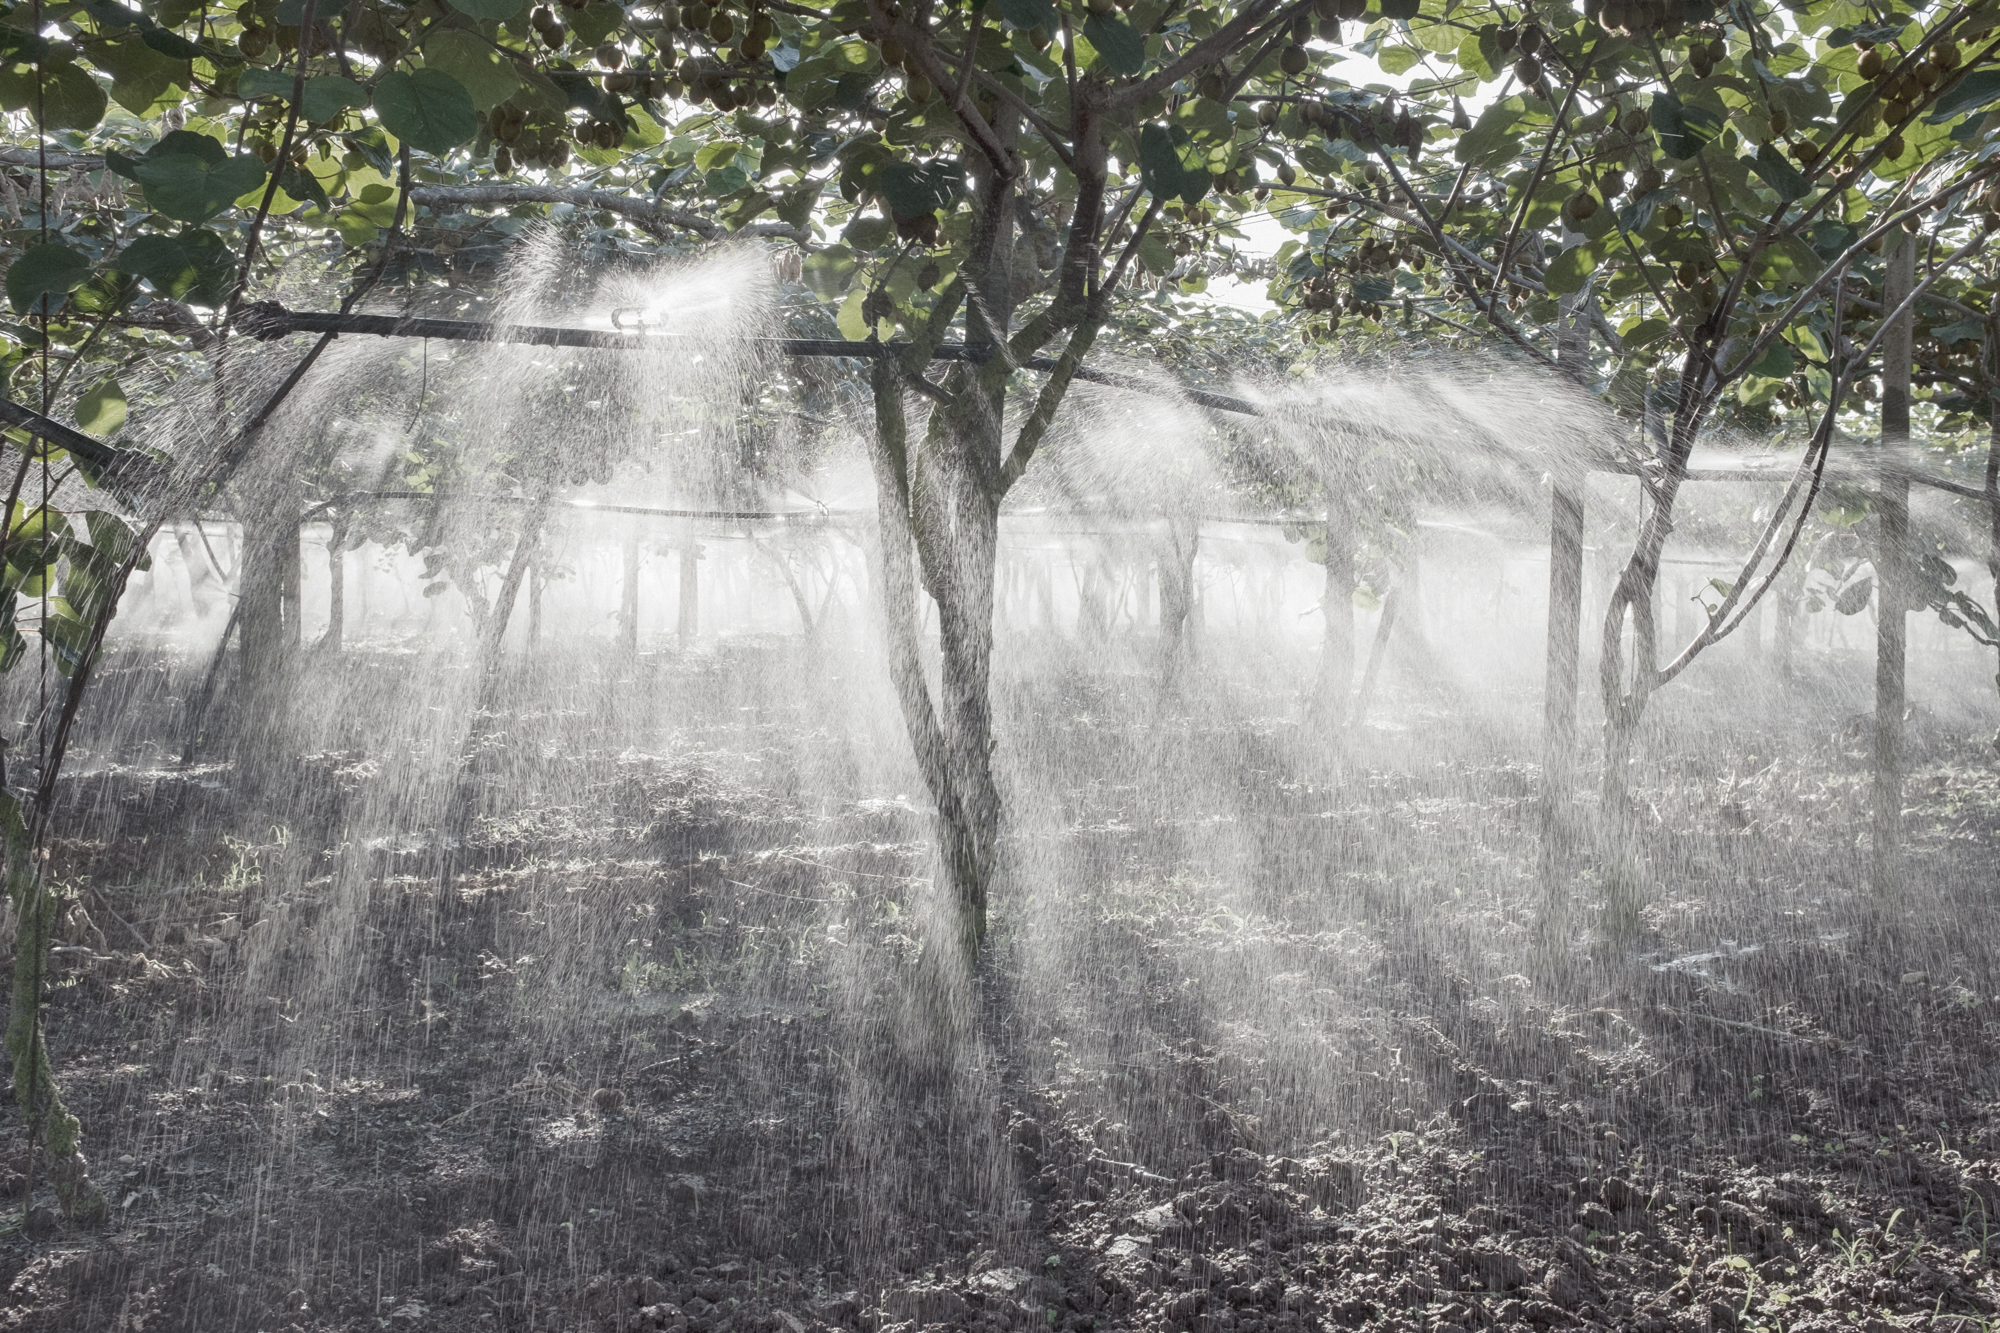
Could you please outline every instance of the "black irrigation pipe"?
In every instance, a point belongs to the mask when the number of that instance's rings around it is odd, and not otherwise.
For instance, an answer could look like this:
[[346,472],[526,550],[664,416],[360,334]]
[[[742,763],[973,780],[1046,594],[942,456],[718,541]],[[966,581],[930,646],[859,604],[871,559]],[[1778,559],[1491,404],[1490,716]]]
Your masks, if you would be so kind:
[[0,398],[0,421],[19,428],[69,453],[107,485],[118,485],[146,489],[166,478],[171,466],[149,455],[107,444],[13,401]]
[[[714,341],[692,337],[421,317],[293,311],[274,300],[247,306],[238,318],[238,329],[267,341],[295,333],[340,333],[624,351],[656,351],[682,343]],[[875,359],[902,355],[908,344],[809,338],[743,338],[731,340],[735,345],[782,356]],[[1179,388],[1179,395],[1199,405],[1240,415],[1263,416],[1263,410],[1247,400],[1204,390]],[[945,342],[936,347],[931,359],[984,365],[996,354],[993,345]],[[1074,372],[1076,379],[1142,393],[1158,393],[1160,387],[1137,377],[1083,367]],[[1057,359],[1037,356],[1021,363],[1023,369],[1046,372],[1056,369]]]

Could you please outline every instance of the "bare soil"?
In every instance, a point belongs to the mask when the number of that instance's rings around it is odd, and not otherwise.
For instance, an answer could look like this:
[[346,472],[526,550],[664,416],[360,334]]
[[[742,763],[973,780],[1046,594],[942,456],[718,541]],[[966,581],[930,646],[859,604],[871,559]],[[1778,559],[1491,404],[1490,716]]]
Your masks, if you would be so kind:
[[[27,1134],[16,1120],[0,1139],[0,1189],[16,1210],[0,1241],[0,1327],[55,1330],[642,1329],[759,1333],[830,1329],[1186,1329],[1225,1333],[1343,1328],[1986,1329],[2000,1326],[2000,982],[1995,960],[2000,776],[1985,741],[1937,723],[1917,737],[1907,886],[1889,903],[1866,891],[1863,766],[1837,721],[1715,720],[1716,698],[1664,701],[1639,785],[1652,894],[1642,957],[1603,958],[1590,945],[1591,858],[1578,853],[1568,976],[1532,977],[1538,777],[1516,730],[1468,728],[1461,700],[1411,694],[1333,764],[1287,700],[1214,677],[1162,706],[1143,677],[1066,667],[1004,689],[1010,866],[968,1026],[939,1036],[921,1001],[925,827],[881,728],[829,722],[824,696],[765,706],[775,650],[742,648],[739,662],[664,658],[641,669],[642,699],[551,718],[519,709],[491,730],[483,820],[463,848],[360,827],[394,757],[337,749],[259,769],[108,764],[72,783],[60,878],[83,892],[47,1000],[51,1046],[115,1216],[104,1230],[69,1231],[28,1188]],[[345,689],[377,689],[395,665],[374,664]]]

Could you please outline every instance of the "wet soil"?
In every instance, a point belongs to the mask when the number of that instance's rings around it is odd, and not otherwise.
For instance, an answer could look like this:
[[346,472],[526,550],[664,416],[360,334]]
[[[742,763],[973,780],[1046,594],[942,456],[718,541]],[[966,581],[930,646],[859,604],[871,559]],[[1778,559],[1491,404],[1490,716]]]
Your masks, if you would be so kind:
[[47,1001],[51,1045],[114,1221],[70,1230],[28,1188],[32,1161],[18,1120],[0,1138],[0,1327],[27,1329],[665,1329],[699,1333],[993,1329],[1269,1331],[1348,1328],[1985,1329],[2000,1325],[1999,771],[1985,742],[1937,728],[1912,775],[1908,882],[1887,902],[1867,890],[1863,770],[1838,728],[1779,736],[1666,717],[1640,783],[1651,899],[1637,957],[1593,949],[1591,858],[1573,858],[1571,938],[1555,974],[1535,968],[1537,779],[1514,736],[1469,747],[1451,701],[1404,700],[1399,728],[1354,738],[1336,767],[1273,700],[1161,709],[1138,681],[1078,675],[1007,707],[1015,830],[989,951],[961,1025],[939,1024],[922,955],[925,821],[865,763],[832,784],[811,708],[663,728],[650,748],[572,735],[449,856],[420,841],[340,847],[380,765],[350,750],[285,763],[291,825],[225,761],[188,770],[108,766],[74,783],[60,878],[79,890]]

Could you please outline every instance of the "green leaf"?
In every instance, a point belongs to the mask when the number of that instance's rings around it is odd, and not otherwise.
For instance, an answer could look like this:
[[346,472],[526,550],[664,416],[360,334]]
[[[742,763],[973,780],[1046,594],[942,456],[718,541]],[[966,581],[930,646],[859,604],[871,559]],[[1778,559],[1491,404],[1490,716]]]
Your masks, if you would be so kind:
[[1931,329],[1932,336],[1948,346],[1961,341],[1984,341],[1986,334],[1985,322],[1975,317],[1969,317]]
[[1143,37],[1121,16],[1114,14],[1100,14],[1092,12],[1084,24],[1084,36],[1099,54],[1105,67],[1118,75],[1136,74],[1145,64],[1145,46]]
[[1662,149],[1671,157],[1681,160],[1692,159],[1721,132],[1723,118],[1708,108],[1687,105],[1671,93],[1660,92],[1653,95],[1650,108],[1651,125],[1660,138]]
[[1045,0],[993,0],[993,7],[1002,18],[1021,29],[1030,29],[1038,25],[1053,33],[1058,25],[1058,18],[1054,7]]
[[176,33],[160,27],[147,27],[140,33],[141,41],[148,47],[167,58],[180,61],[191,61],[198,58],[224,63],[232,63],[233,52],[223,54],[192,41]]
[[279,175],[279,188],[284,195],[295,201],[310,202],[323,209],[330,208],[331,204],[324,188],[314,174],[308,169],[287,165]]
[[319,124],[329,121],[345,110],[365,107],[368,103],[367,91],[353,80],[335,75],[322,75],[308,78],[305,84],[300,113],[310,123]]
[[514,17],[524,8],[525,0],[448,0],[453,7],[477,19],[491,21],[503,21]]
[[1201,160],[1190,167],[1186,162],[1181,148],[1176,144],[1174,131],[1163,125],[1149,124],[1142,128],[1140,139],[1140,161],[1143,183],[1151,193],[1163,200],[1178,197],[1190,205],[1197,204],[1211,186],[1212,178]]
[[245,153],[216,162],[192,153],[170,152],[162,155],[157,149],[137,164],[134,174],[142,186],[148,206],[172,219],[190,223],[204,222],[232,205],[239,197],[261,185],[266,177],[265,164],[254,155]]
[[478,134],[480,119],[471,97],[463,85],[443,71],[426,67],[410,73],[392,72],[383,76],[375,87],[374,106],[385,130],[410,146],[434,155],[442,155]]
[[1749,159],[1752,170],[1787,203],[1793,202],[1810,193],[1811,187],[1804,177],[1785,158],[1774,144],[1766,143],[1760,147],[1754,157]]
[[1671,332],[1672,326],[1667,320],[1656,318],[1641,318],[1630,321],[1620,328],[1621,350],[1630,351],[1658,341]]
[[1746,368],[1745,374],[1772,379],[1782,379],[1792,374],[1796,364],[1792,349],[1782,341],[1774,341],[1756,363]]
[[1477,76],[1482,81],[1492,81],[1496,76],[1492,61],[1486,50],[1480,33],[1474,33],[1464,37],[1457,48],[1455,59],[1462,69]]
[[586,46],[595,46],[626,21],[625,11],[620,5],[601,0],[567,16],[567,22],[575,41]]
[[[59,129],[90,130],[102,120],[108,105],[107,92],[85,70],[73,64],[60,64],[44,71],[41,89],[43,128],[53,130]],[[27,108],[32,113],[35,109],[32,103]]]
[[890,219],[872,214],[856,216],[842,232],[844,242],[857,251],[873,251],[888,243],[893,236],[893,225]]
[[565,108],[582,108],[594,117],[608,119],[617,112],[618,100],[603,91],[598,80],[577,71],[551,71],[546,77],[551,84],[561,90],[565,100]]
[[880,169],[875,178],[876,188],[897,218],[915,218],[952,207],[963,187],[963,168],[955,163],[941,159],[928,163],[889,162]]
[[2000,70],[1987,69],[1969,73],[1939,99],[1933,112],[1925,118],[1928,123],[1941,124],[2000,100]]
[[1377,63],[1384,71],[1393,75],[1400,75],[1417,65],[1424,57],[1424,52],[1414,48],[1399,45],[1386,48],[1378,52]]
[[142,118],[152,114],[159,103],[177,95],[191,81],[192,71],[187,62],[168,59],[145,45],[136,35],[129,34],[118,41],[94,48],[90,53],[92,63],[112,77],[111,97],[123,108]]
[[865,283],[857,283],[847,294],[836,315],[836,326],[843,337],[851,341],[861,341],[866,339],[870,330],[863,309],[868,293]]
[[130,243],[115,262],[119,271],[147,280],[159,294],[176,299],[191,297],[210,306],[225,299],[234,281],[238,259],[220,235],[208,229],[189,227],[176,236],[145,235]]
[[1524,107],[1523,99],[1513,96],[1494,102],[1485,109],[1471,129],[1459,137],[1453,154],[1460,164],[1476,167],[1493,167],[1512,158],[1519,148],[1521,140],[1517,130]]
[[1567,295],[1581,290],[1599,262],[1595,247],[1580,243],[1559,255],[1546,271],[1545,285],[1552,294]]
[[65,296],[84,282],[91,272],[91,261],[82,254],[57,241],[29,247],[8,269],[6,277],[7,295],[16,313],[26,313],[44,295]]
[[76,404],[75,415],[78,428],[89,434],[108,439],[122,429],[127,419],[128,407],[126,394],[116,378],[106,378],[94,385],[81,396]]
[[512,63],[502,58],[492,45],[474,33],[461,29],[436,29],[423,47],[427,66],[442,71],[458,81],[470,95],[475,109],[485,111],[508,99],[520,86],[520,79]]
[[245,101],[264,96],[276,96],[289,99],[296,81],[292,74],[264,68],[248,67],[240,74],[237,81],[237,95]]

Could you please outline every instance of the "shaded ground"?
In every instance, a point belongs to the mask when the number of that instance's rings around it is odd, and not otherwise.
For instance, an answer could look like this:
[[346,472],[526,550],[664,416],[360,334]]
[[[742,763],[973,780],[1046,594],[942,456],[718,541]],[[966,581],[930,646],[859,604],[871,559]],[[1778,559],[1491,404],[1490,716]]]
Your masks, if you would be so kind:
[[[975,1036],[938,1067],[906,994],[918,949],[924,835],[876,717],[841,719],[823,697],[768,703],[792,665],[750,648],[739,661],[655,661],[602,712],[509,716],[489,731],[478,833],[449,855],[405,825],[380,828],[379,792],[414,801],[394,757],[341,749],[264,769],[253,791],[233,767],[106,769],[72,788],[88,839],[60,849],[68,881],[88,886],[48,1001],[52,1048],[117,1218],[103,1233],[68,1233],[36,1214],[0,1239],[5,1327],[56,1329],[672,1329],[785,1333],[828,1327],[1282,1330],[1335,1327],[1988,1328],[2000,1320],[1991,1219],[2000,1208],[2000,993],[1994,955],[2000,782],[1991,750],[1943,724],[1920,728],[1909,881],[1901,903],[1875,904],[1862,887],[1863,773],[1838,722],[1704,721],[1702,699],[1664,716],[1641,784],[1656,892],[1642,961],[1593,964],[1579,918],[1574,979],[1561,989],[1530,981],[1536,777],[1508,729],[1468,726],[1462,699],[1394,699],[1337,771],[1297,734],[1291,703],[1213,679],[1203,704],[1157,710],[1143,679],[1059,669],[1003,693],[1015,830]],[[25,1135],[8,1128],[0,1190],[24,1189]],[[381,689],[380,663],[341,688]]]

